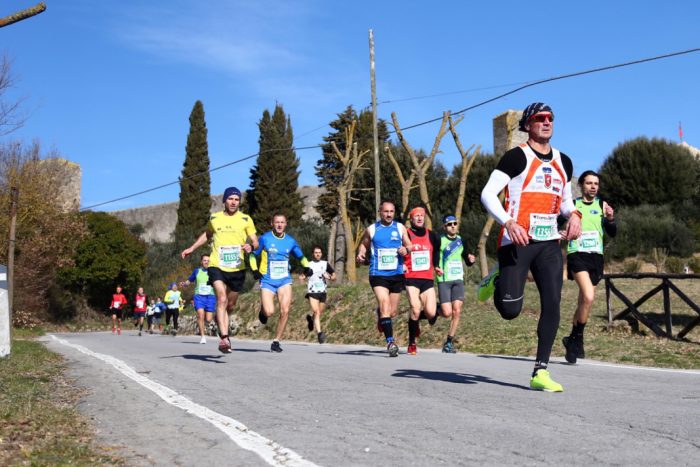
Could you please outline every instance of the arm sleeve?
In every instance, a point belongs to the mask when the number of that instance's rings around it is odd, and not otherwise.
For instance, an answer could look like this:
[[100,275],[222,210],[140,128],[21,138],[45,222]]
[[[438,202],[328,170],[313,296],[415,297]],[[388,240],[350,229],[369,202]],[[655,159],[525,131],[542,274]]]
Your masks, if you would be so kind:
[[462,238],[462,244],[463,248],[461,256],[464,261],[467,265],[467,266],[471,266],[475,263],[474,261],[470,261],[469,256],[469,250],[468,243],[464,237],[460,237]]
[[256,233],[256,229],[253,222],[252,218],[249,217],[248,222],[245,228],[245,232],[248,236],[257,234]]
[[198,272],[198,268],[195,268],[187,280],[187,281],[191,283],[195,281],[197,272]]
[[433,249],[432,254],[432,261],[433,267],[440,267],[440,238],[432,229],[429,233],[429,238]]
[[609,221],[605,218],[604,217],[602,223],[604,231],[607,235],[611,237],[615,237],[617,233],[617,226],[615,222],[613,221]]
[[258,269],[257,259],[255,255],[253,254],[249,255],[248,256],[250,269],[253,271],[257,271]]
[[326,272],[330,274],[334,274],[335,271],[334,270],[330,265],[331,264],[327,263]]
[[562,216],[568,219],[571,215],[576,209],[573,199],[571,188],[571,182],[567,181],[564,187],[563,192],[563,196],[561,205],[560,212]]
[[505,173],[495,169],[490,176],[488,181],[481,193],[481,201],[484,206],[490,215],[495,218],[497,222],[502,225],[512,219],[504,209],[498,197],[499,193],[506,187],[511,178]]

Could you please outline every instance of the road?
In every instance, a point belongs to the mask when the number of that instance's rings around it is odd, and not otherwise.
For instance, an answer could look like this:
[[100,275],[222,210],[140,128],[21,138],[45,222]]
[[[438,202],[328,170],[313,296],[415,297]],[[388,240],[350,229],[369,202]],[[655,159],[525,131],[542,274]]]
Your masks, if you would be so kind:
[[668,370],[614,365],[585,360],[571,366],[556,358],[550,365],[551,376],[565,386],[563,394],[530,391],[528,385],[533,362],[531,358],[461,354],[450,355],[420,348],[417,356],[387,357],[384,349],[374,347],[283,342],[284,353],[269,353],[269,341],[233,341],[234,353],[220,355],[212,338],[202,346],[194,336],[137,335],[127,330],[121,337],[106,333],[58,334],[43,337],[49,348],[67,357],[71,375],[91,392],[79,405],[79,410],[94,420],[99,443],[116,446],[132,465],[349,466],[406,465],[416,466],[459,465],[700,465],[700,371]]

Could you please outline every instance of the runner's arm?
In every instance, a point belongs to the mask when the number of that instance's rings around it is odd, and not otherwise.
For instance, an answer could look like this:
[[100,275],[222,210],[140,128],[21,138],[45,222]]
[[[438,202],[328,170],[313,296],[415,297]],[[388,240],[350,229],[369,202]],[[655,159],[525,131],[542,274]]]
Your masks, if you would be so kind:
[[206,230],[206,231],[202,233],[192,245],[188,248],[182,251],[181,254],[182,259],[184,259],[188,256],[198,248],[206,244],[213,234],[210,230]]
[[507,222],[513,219],[505,210],[498,197],[500,193],[507,185],[511,178],[505,173],[495,169],[491,174],[487,183],[484,187],[481,194],[481,202],[488,212],[499,224],[503,225]]

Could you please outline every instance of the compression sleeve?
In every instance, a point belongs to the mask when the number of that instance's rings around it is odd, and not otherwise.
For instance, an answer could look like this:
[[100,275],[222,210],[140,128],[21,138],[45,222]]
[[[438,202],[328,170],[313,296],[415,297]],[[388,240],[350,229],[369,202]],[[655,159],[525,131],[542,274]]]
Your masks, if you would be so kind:
[[301,256],[300,262],[301,266],[305,268],[309,267],[309,262],[305,256]]
[[434,231],[430,230],[429,233],[429,239],[431,243],[432,247],[432,261],[433,267],[440,267],[441,263],[440,258],[441,260],[440,247],[440,239],[438,235]]
[[499,170],[494,170],[491,174],[487,183],[483,189],[481,195],[481,201],[484,206],[490,215],[496,219],[499,224],[504,225],[507,221],[512,220],[512,217],[506,212],[498,198],[499,193],[505,188],[510,180],[509,176]]
[[611,237],[615,237],[617,232],[617,226],[614,221],[610,221],[605,218],[604,217],[602,223],[604,231],[607,235]]
[[563,197],[561,205],[560,210],[561,215],[568,219],[573,212],[577,211],[574,203],[571,188],[571,182],[567,181],[564,187],[563,192]]

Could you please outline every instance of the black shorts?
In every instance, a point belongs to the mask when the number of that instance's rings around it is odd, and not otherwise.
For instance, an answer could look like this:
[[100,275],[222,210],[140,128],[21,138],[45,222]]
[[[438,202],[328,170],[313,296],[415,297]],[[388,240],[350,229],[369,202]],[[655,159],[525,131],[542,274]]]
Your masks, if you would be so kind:
[[569,280],[574,280],[574,273],[581,272],[588,272],[593,285],[597,285],[602,278],[604,270],[604,256],[596,253],[584,253],[576,252],[567,255],[567,276]]
[[213,286],[214,281],[222,281],[231,291],[238,292],[242,291],[245,278],[245,270],[231,272],[223,271],[221,269],[214,267],[209,267],[207,270],[209,278],[208,284]]
[[115,315],[117,319],[122,319],[124,310],[122,309],[110,308],[109,312],[110,316],[113,315]]
[[405,277],[402,273],[397,275],[387,276],[369,276],[369,282],[372,288],[378,287],[382,287],[388,289],[390,293],[400,293],[404,290],[405,286]]
[[310,298],[316,299],[317,300],[321,303],[325,303],[327,298],[327,292],[313,293],[310,292],[305,295],[305,298],[309,299]]
[[408,278],[407,277],[405,285],[415,287],[419,289],[419,293],[421,294],[426,291],[434,287],[434,281],[430,279]]

